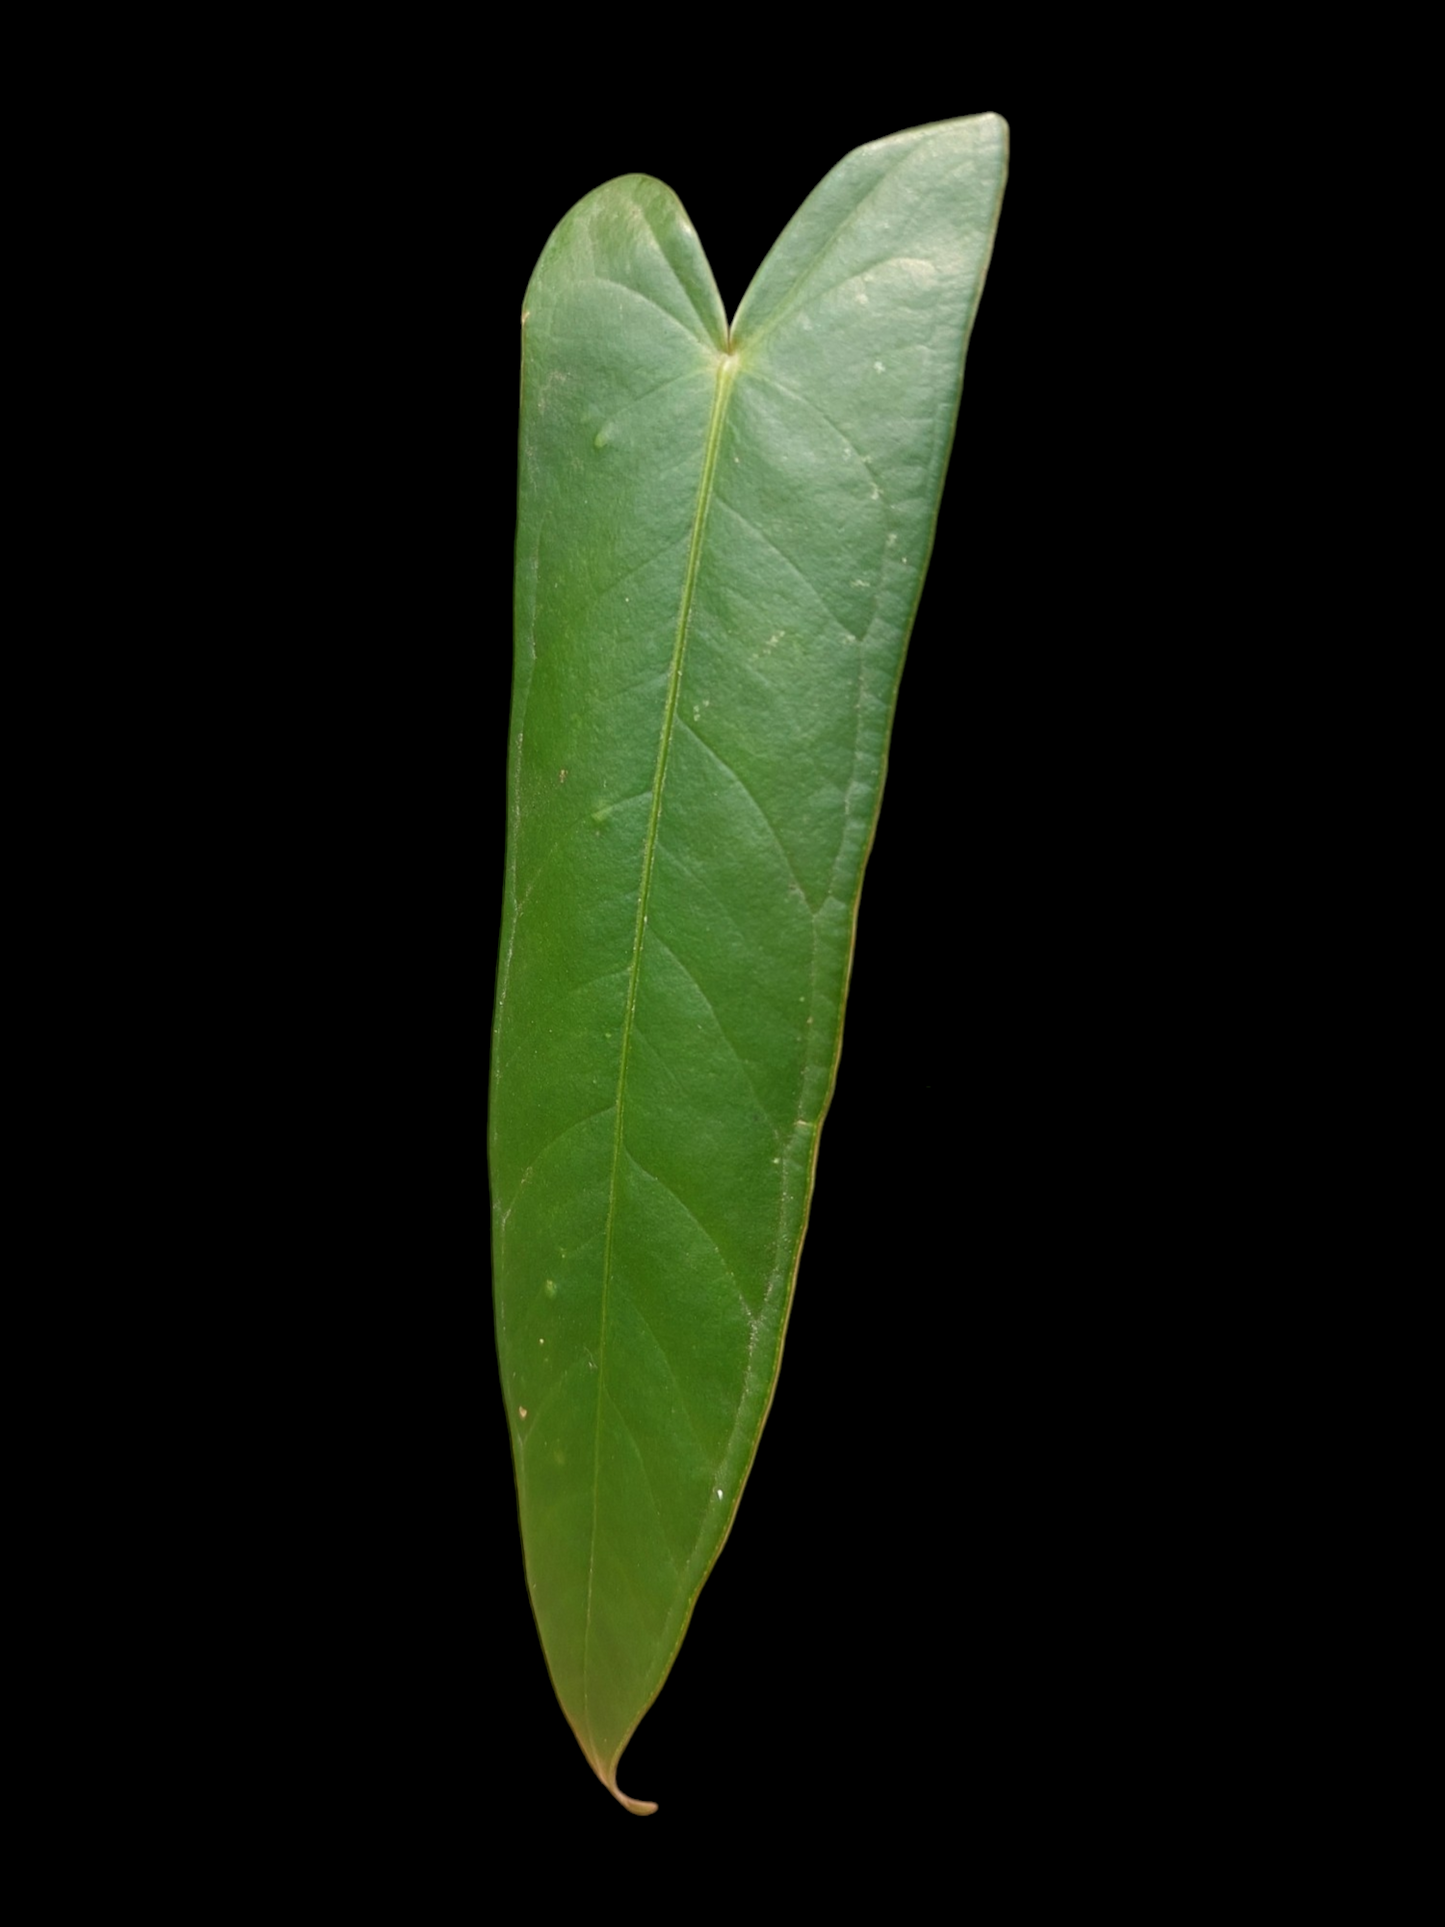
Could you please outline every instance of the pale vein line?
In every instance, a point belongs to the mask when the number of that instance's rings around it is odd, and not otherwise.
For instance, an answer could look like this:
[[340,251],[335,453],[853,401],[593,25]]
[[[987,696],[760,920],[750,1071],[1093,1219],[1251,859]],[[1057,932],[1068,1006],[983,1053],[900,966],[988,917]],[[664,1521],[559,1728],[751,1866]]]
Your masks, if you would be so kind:
[[750,1324],[754,1321],[753,1316],[738,1279],[716,1239],[703,1222],[672,1185],[644,1166],[630,1150],[624,1153],[639,1172],[662,1189],[691,1220],[711,1247],[729,1280],[733,1284]]
[[615,413],[608,417],[608,427],[613,426],[643,402],[666,389],[680,382],[698,380],[706,371],[705,366],[686,370],[679,374],[671,376],[638,394],[633,396]]
[[546,1412],[567,1383],[582,1368],[582,1361],[578,1358],[566,1366],[551,1386],[539,1397],[534,1394],[534,1401],[528,1408],[528,1419],[524,1428],[518,1430],[519,1441],[523,1452],[536,1434],[537,1425],[542,1415]]
[[[711,268],[700,245],[697,250],[697,265],[705,276],[712,298],[712,313],[704,313],[698,299],[703,290],[685,280],[669,249],[668,240],[659,230],[652,217],[652,212],[644,206],[640,197],[634,197],[633,205],[642,216],[659,254],[705,333],[709,345],[723,350],[730,346],[727,330],[727,319]],[[696,234],[687,221],[682,230],[696,242]]]
[[816,603],[844,634],[852,634],[850,625],[832,609],[808,574],[766,533],[746,515],[734,507],[723,498],[719,497],[720,504],[781,560],[805,585]]
[[795,885],[812,915],[816,917],[818,913],[795,869],[787,849],[774,825],[743,778],[684,718],[681,725],[743,792],[770,834]]
[[[562,1010],[575,998],[597,985],[626,974],[628,965],[621,965],[592,979],[570,987],[543,1007],[539,1014],[550,1015]],[[499,1059],[499,1078],[504,1079],[518,1061],[529,1055],[528,1039],[525,1034],[505,1059]]]
[[711,498],[723,422],[737,364],[734,356],[719,359],[716,390],[709,425],[677,622],[667,696],[652,787],[652,801],[644,845],[627,1001],[622,1026],[613,1146],[600,1297],[598,1354],[599,1391],[594,1439],[594,1482],[584,1630],[583,1675],[584,1716],[595,1756],[598,1747],[589,1719],[590,1644],[598,1521],[602,1421],[606,1363],[607,1307],[625,1123],[625,1092],[638,991],[641,958],[664,785],[677,707],[701,552],[703,531]]
[[654,309],[685,335],[694,346],[714,346],[711,342],[701,343],[697,334],[676,315],[651,296],[624,283],[594,272],[591,277],[597,283],[616,288],[621,292],[639,300]]
[[579,608],[579,615],[589,612],[623,585],[650,567],[679,545],[679,538],[674,536],[656,550],[609,581],[589,597]]
[[880,501],[887,500],[873,471],[871,460],[841,427],[824,410],[762,368],[751,370],[758,379],[815,415],[831,429],[858,460],[873,487],[877,488]]
[[[648,1469],[645,1455],[624,1411],[615,1398],[604,1386],[599,1386],[599,1411],[603,1395],[607,1399],[631,1445],[658,1523],[659,1533],[665,1553],[675,1572],[680,1572],[681,1568],[672,1549],[664,1515]],[[584,1673],[584,1704],[585,1700],[585,1671]]]
[[[743,344],[752,350],[796,307],[809,283],[832,251],[838,248],[840,238],[859,220],[873,198],[917,151],[916,145],[909,145],[889,164],[854,205],[844,219],[828,230],[811,260],[795,273],[793,283],[778,306],[759,324],[755,332],[743,336]],[[754,288],[750,285],[735,316],[734,333],[738,322],[745,322],[747,302]],[[883,260],[896,258],[884,255]]]
[[[743,929],[726,901],[696,867],[673,848],[661,847],[660,853],[666,861],[682,870],[697,894],[707,897],[720,911],[748,948],[752,948],[755,940],[753,935]],[[766,679],[760,678],[766,685]]]
[[502,1214],[503,1224],[510,1216],[537,1163],[574,1132],[610,1112],[612,1107],[610,1103],[596,1111],[576,1120],[564,1127],[538,1149],[530,1153],[527,1166]]
[[700,1449],[704,1464],[711,1465],[711,1451],[698,1428],[687,1403],[682,1383],[661,1340],[640,1306],[634,1300],[632,1310],[651,1340],[677,1393],[679,1405]]
[[[569,840],[590,829],[596,831],[595,813],[577,815],[566,824],[533,862],[530,875],[515,904],[518,916],[528,904],[549,864]],[[615,799],[602,799],[598,806],[614,812],[649,796],[651,791],[643,790],[626,797]]]
[[692,971],[674,949],[654,931],[653,940],[673,961],[702,999],[724,1044],[735,1060],[767,1121],[772,1123],[769,1107],[759,1091],[746,1061],[729,1035],[712,1000]]

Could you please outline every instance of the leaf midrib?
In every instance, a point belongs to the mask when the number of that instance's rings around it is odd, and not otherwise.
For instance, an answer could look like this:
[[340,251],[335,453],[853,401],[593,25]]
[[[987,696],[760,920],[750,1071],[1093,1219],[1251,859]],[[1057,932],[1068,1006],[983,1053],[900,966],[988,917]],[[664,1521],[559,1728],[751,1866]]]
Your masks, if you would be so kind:
[[671,746],[701,552],[723,424],[738,363],[736,352],[724,352],[718,356],[717,384],[711,412],[685,571],[643,849],[643,860],[626,1003],[622,1023],[599,1313],[597,1412],[593,1449],[594,1473],[582,1668],[583,1710],[595,1762],[601,1766],[590,1716],[590,1646],[599,1501],[601,1428],[606,1382],[607,1313],[619,1176],[624,1148],[625,1096],[642,955],[664,786]]

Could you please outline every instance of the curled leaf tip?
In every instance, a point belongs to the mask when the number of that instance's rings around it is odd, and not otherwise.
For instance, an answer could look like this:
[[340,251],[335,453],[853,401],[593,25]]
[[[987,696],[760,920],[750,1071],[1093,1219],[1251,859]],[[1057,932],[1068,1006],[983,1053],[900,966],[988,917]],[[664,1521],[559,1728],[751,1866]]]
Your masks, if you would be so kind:
[[589,1764],[599,1780],[618,1803],[632,1813],[643,1816],[657,1812],[657,1802],[635,1799],[624,1792],[617,1783],[617,1770],[621,1749],[609,1760],[599,1756],[599,1751],[574,1723],[574,1731]]
[[651,1815],[657,1811],[657,1802],[637,1800],[625,1794],[613,1783],[610,1788],[615,1798],[631,1813],[642,1816]]
[[617,1784],[615,1766],[605,1767],[594,1759],[592,1763],[598,1777],[617,1801],[630,1812],[642,1816],[651,1815],[657,1811],[657,1802],[638,1800],[626,1794]]

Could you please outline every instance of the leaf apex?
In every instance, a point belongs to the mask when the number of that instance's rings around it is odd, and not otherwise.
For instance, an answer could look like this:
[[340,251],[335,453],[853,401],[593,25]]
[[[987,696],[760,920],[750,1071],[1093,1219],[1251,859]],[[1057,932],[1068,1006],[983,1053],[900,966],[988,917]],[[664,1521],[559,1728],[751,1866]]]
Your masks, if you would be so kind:
[[599,1778],[618,1802],[631,1813],[641,1816],[647,1816],[657,1812],[657,1802],[638,1800],[626,1794],[617,1784],[615,1766],[610,1771],[594,1760],[592,1764]]
[[574,1731],[587,1761],[608,1792],[628,1811],[641,1816],[651,1815],[657,1811],[657,1802],[635,1799],[624,1792],[617,1784],[617,1767],[621,1749],[615,1754],[610,1762],[603,1762],[575,1725]]
[[657,1810],[657,1802],[637,1800],[625,1794],[613,1783],[610,1789],[616,1799],[631,1813],[644,1817],[654,1814]]

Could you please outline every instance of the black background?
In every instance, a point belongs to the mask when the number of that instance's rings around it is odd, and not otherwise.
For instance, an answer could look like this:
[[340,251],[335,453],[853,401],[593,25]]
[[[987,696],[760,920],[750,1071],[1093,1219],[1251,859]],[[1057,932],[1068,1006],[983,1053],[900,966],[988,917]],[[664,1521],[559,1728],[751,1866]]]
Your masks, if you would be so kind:
[[[1015,433],[1029,418],[1029,356],[1017,325],[1031,298],[1025,274],[1032,167],[1026,123],[969,359],[953,465],[898,707],[882,815],[864,890],[844,1046],[777,1394],[733,1535],[706,1586],[673,1673],[623,1758],[622,1784],[661,1805],[650,1825],[724,1837],[750,1811],[796,1820],[810,1810],[892,1817],[962,1798],[955,1752],[1004,1683],[990,1627],[1031,1609],[1013,1596],[1014,1526],[1000,1516],[1000,1470],[1014,1483],[1031,1446],[1030,1389],[1005,1390],[1022,1365],[997,1343],[998,1296],[1038,1290],[1026,1249],[1040,1234],[1023,1165],[1038,1153],[1031,1098],[1040,1047],[1025,982],[1049,976],[1029,902],[1040,880],[1016,869],[1018,844],[1050,778],[1039,762],[1036,661],[1047,640],[1024,617],[1044,562],[1019,537],[1032,511],[1030,452]],[[679,193],[707,250],[730,313],[770,242],[826,169],[860,141],[916,123],[1010,104],[948,85],[882,101],[811,105],[782,134],[767,101],[669,121],[624,113],[572,131],[539,169],[521,165],[504,213],[511,308],[550,226],[587,187],[632,168],[657,174]],[[554,1706],[531,1628],[515,1545],[505,1426],[499,1409],[485,1439],[496,1601],[507,1603],[507,1676],[495,1764],[499,1798],[537,1800],[578,1826],[643,1825],[611,1811]],[[491,819],[499,836],[505,629],[499,611],[486,726],[493,734]]]
[[[1095,1295],[1086,1326],[1069,1253],[1099,1249],[1100,1084],[1108,1054],[1090,1005],[1107,888],[1098,849],[1101,771],[1084,745],[1101,705],[1099,651],[1081,668],[1077,352],[1059,323],[1069,187],[1057,125],[1010,68],[873,77],[863,55],[851,87],[722,84],[659,107],[605,79],[537,91],[494,65],[481,98],[433,72],[343,101],[282,184],[261,287],[236,287],[252,345],[230,391],[240,439],[264,444],[284,408],[256,542],[300,558],[294,582],[267,569],[235,590],[254,625],[239,674],[279,673],[286,701],[257,758],[293,932],[276,963],[301,983],[286,1025],[305,1045],[277,1097],[280,1136],[312,1157],[310,1289],[291,1314],[296,1351],[326,1373],[321,1473],[308,1478],[294,1550],[309,1697],[290,1720],[362,1817],[386,1815],[422,1856],[564,1840],[635,1859],[640,1834],[662,1828],[722,1848],[757,1817],[907,1837],[1016,1826],[1085,1737],[1072,1702],[1097,1686],[1071,1660],[1101,1530],[1074,1442],[1092,1418],[1077,1362],[1117,1315]],[[899,700],[880,825],[865,881],[843,1049],[776,1397],[739,1515],[668,1681],[623,1758],[622,1784],[661,1807],[647,1822],[623,1814],[592,1776],[555,1703],[525,1596],[509,1450],[490,1330],[484,1095],[502,877],[519,314],[535,256],[572,202],[611,175],[644,170],[675,188],[699,232],[730,312],[771,242],[817,181],[852,147],[902,128],[984,110],[1011,122],[1011,181],[969,356],[954,455]]]

